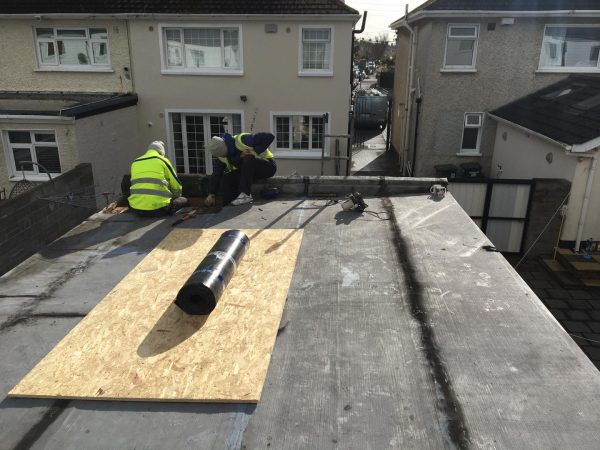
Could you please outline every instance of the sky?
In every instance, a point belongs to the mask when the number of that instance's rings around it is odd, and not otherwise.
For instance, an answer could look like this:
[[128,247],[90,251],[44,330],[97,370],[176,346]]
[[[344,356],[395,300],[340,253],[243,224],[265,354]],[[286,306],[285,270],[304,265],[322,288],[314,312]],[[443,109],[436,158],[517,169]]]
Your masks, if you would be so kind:
[[[403,16],[405,12],[405,6],[408,2],[409,7],[409,11],[415,8],[426,1],[423,0],[345,0],[346,4],[357,10],[362,14],[365,10],[368,11],[366,28],[364,33],[356,37],[375,38],[383,32],[388,32],[388,39],[394,39],[394,33],[389,28],[389,24]],[[356,28],[359,29],[362,23],[362,19],[357,23]]]

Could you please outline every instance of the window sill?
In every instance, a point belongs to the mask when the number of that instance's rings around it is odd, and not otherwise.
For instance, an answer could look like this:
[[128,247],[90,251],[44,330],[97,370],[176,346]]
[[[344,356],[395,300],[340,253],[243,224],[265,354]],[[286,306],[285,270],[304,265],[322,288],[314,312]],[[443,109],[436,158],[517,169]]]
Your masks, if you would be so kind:
[[475,68],[441,68],[440,71],[442,73],[477,73],[477,69]]
[[[279,159],[298,159],[317,160],[321,160],[321,152],[307,151],[283,150],[275,150],[274,155],[276,160]],[[325,155],[325,159],[329,158],[328,157],[327,152]]]
[[299,71],[297,76],[304,77],[332,77],[334,76],[333,71],[312,72],[303,71]]
[[600,73],[600,68],[584,67],[575,67],[573,68],[540,68],[536,70],[536,73]]
[[36,72],[81,72],[104,73],[114,73],[114,70],[110,67],[103,68],[97,67],[86,67],[86,68],[74,66],[68,66],[62,67],[56,66],[58,67],[39,67],[33,70]]
[[468,157],[480,157],[483,155],[479,152],[460,152],[455,154],[457,155],[455,156]]
[[[26,180],[36,182],[41,182],[50,181],[47,174],[33,174],[29,175],[24,176]],[[23,180],[24,178],[22,175],[13,175],[9,177],[9,181],[12,182],[17,182]],[[62,174],[56,173],[58,174],[50,174],[53,180],[56,177],[60,176]]]
[[187,70],[172,70],[162,69],[160,74],[167,75],[181,75],[204,76],[244,76],[244,70],[237,70],[233,71],[225,70],[205,71]]

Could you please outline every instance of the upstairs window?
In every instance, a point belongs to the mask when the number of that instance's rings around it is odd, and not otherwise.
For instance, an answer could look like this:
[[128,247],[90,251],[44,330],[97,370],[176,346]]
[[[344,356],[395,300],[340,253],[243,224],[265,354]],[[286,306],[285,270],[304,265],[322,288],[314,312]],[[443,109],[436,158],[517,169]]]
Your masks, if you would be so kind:
[[479,154],[480,150],[481,133],[483,118],[483,113],[466,113],[464,117],[464,122],[462,140],[460,154]]
[[546,25],[544,33],[539,65],[540,70],[572,72],[594,72],[599,70],[600,32],[600,26],[584,25]]
[[163,50],[164,57],[163,64],[163,73],[198,73],[241,74],[242,70],[240,27],[169,27],[162,28]]
[[479,26],[466,24],[450,24],[448,27],[444,65],[444,69],[456,70],[473,69],[475,68],[476,57]]
[[333,45],[332,28],[314,27],[301,27],[300,72],[301,75],[333,75],[332,65]]
[[20,176],[23,172],[27,175],[32,175],[45,174],[44,167],[50,174],[60,174],[62,170],[59,157],[58,148],[54,131],[40,131],[16,130],[5,132],[5,136],[8,143],[8,155],[11,165],[11,176]]
[[35,28],[36,50],[39,68],[58,68],[78,70],[84,70],[110,68],[107,28]]

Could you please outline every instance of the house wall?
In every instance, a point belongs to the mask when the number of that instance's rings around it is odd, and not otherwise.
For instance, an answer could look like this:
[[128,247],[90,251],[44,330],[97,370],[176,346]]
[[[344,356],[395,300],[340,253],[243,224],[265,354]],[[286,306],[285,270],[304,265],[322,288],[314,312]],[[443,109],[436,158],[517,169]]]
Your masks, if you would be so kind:
[[[575,241],[582,207],[585,190],[587,185],[589,172],[591,165],[591,158],[582,158],[578,162],[575,171],[568,207],[567,217],[565,221],[561,239],[565,241]],[[583,231],[582,242],[590,238],[596,241],[600,241],[600,171],[597,167],[595,175],[590,198],[585,225]]]
[[[124,20],[46,20],[12,20],[1,20],[0,35],[0,59],[3,63],[0,79],[0,91],[56,91],[79,92],[132,92],[132,82],[126,78],[124,67],[130,68],[127,26]],[[49,27],[60,26],[70,27],[79,26],[107,27],[109,36],[109,50],[112,68],[111,72],[67,71],[51,71],[38,69],[37,64],[33,27]]]
[[[140,145],[137,129],[137,107],[133,106],[77,120],[75,124],[76,143],[79,153],[79,159],[81,163],[90,163],[92,167],[96,193],[99,195],[105,192],[109,193],[109,201],[114,199],[121,191],[121,182],[123,175],[130,172],[131,162],[145,152],[145,146]],[[105,197],[98,197],[98,206],[104,206]]]
[[[563,148],[521,130],[498,122],[493,153],[490,175],[496,178],[521,179],[544,178],[564,179],[569,181],[573,181],[577,164],[577,158],[567,155]],[[551,163],[545,158],[551,153]],[[502,166],[502,171],[500,175],[498,165]],[[494,120],[488,117],[489,122]]]
[[[221,110],[242,112],[242,126],[247,132],[254,119],[253,131],[273,131],[270,121],[270,111],[330,112],[330,134],[347,134],[350,93],[349,78],[352,22],[335,22],[333,62],[335,75],[326,77],[298,77],[299,29],[300,25],[311,25],[315,22],[294,22],[274,18],[270,22],[278,25],[278,33],[270,34],[265,33],[265,22],[243,22],[241,32],[243,47],[243,76],[181,75],[162,75],[159,45],[159,22],[140,20],[130,23],[136,90],[139,96],[138,115],[141,143],[148,143],[156,139],[168,140],[167,121],[165,110]],[[320,159],[284,159],[284,155],[275,153],[278,165],[278,174],[320,174]],[[328,160],[326,164],[326,173],[333,173],[333,162]],[[340,148],[342,156],[346,154],[346,141],[342,138]],[[242,94],[248,96],[245,103],[239,98]],[[334,143],[332,139],[329,146],[332,152]],[[330,23],[316,22],[321,25]]]
[[[61,167],[63,173],[74,168],[79,162],[73,122],[62,123],[55,121],[28,123],[24,121],[14,121],[0,120],[0,130],[1,134],[0,145],[2,152],[2,157],[0,157],[0,189],[4,188],[8,197],[12,188],[17,181],[23,177],[20,174],[15,177],[12,176],[10,161],[8,154],[5,132],[9,130],[53,130],[56,136]],[[47,174],[39,175],[26,175],[26,180],[43,182],[48,180]]]
[[[574,19],[542,19],[516,18],[513,26],[501,26],[499,19],[480,20],[453,18],[452,20],[430,19],[418,22],[418,36],[415,87],[419,79],[423,100],[421,108],[416,176],[435,176],[434,166],[438,164],[453,164],[457,166],[465,162],[476,162],[482,165],[484,174],[489,175],[492,165],[492,155],[495,139],[495,122],[485,118],[481,146],[481,156],[456,156],[460,149],[465,112],[481,112],[490,111],[569,75],[565,73],[537,73],[544,26],[548,23],[586,23],[590,20]],[[475,73],[455,72],[441,72],[444,62],[447,28],[449,23],[480,24]],[[490,22],[496,22],[495,30],[487,31]],[[396,71],[398,77],[406,77],[405,71]],[[414,134],[414,118],[409,133]]]

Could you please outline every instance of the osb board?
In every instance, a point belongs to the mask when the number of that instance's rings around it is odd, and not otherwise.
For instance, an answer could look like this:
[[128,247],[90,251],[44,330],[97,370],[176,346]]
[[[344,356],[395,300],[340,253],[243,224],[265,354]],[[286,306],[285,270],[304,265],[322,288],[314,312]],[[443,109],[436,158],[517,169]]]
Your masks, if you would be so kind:
[[225,229],[175,229],[146,257],[10,392],[8,396],[83,399],[206,402],[234,402],[257,403],[260,397],[276,335],[303,234],[302,230],[244,230],[251,240],[250,247],[213,312],[208,316],[189,316],[173,304],[177,292]]
[[573,262],[571,261],[572,266],[577,270],[580,271],[600,271],[600,263],[594,262]]

